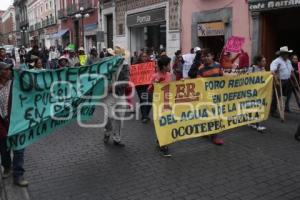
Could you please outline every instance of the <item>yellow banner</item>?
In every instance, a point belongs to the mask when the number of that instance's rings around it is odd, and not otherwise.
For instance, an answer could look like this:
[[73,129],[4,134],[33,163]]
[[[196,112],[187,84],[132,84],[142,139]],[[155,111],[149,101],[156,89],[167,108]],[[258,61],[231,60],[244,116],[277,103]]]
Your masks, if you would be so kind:
[[250,74],[209,78],[190,79],[181,81],[171,82],[167,84],[155,84],[155,89],[153,97],[153,117],[157,136],[160,146],[171,144],[178,141],[219,133],[223,131],[253,123],[260,122],[268,119],[272,99],[273,77],[270,72],[259,72]]

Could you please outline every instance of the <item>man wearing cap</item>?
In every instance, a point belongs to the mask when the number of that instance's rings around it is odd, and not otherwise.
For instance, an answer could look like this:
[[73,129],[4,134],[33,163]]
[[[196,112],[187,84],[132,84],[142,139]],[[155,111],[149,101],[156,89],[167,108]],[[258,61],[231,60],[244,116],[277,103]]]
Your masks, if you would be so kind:
[[[290,112],[289,103],[289,99],[291,98],[292,90],[292,86],[290,81],[291,73],[293,72],[293,68],[290,60],[289,59],[290,54],[294,51],[290,50],[289,50],[287,46],[285,46],[280,48],[280,50],[276,53],[280,56],[274,60],[271,64],[270,69],[273,74],[278,76],[278,77],[282,84],[283,96],[287,97],[285,104],[285,110],[286,112]],[[277,100],[275,96],[273,94],[273,99],[271,109],[271,115],[275,117],[276,117],[277,104]]]
[[24,170],[23,166],[24,164],[24,149],[15,151],[13,151],[13,163],[12,163],[10,151],[7,146],[7,137],[9,126],[10,120],[11,104],[11,100],[12,85],[10,65],[0,61],[0,143],[1,163],[4,169],[2,176],[4,179],[9,177],[11,173],[11,167],[13,167],[13,180],[15,184],[19,186],[24,187],[28,186],[28,182],[23,178]]

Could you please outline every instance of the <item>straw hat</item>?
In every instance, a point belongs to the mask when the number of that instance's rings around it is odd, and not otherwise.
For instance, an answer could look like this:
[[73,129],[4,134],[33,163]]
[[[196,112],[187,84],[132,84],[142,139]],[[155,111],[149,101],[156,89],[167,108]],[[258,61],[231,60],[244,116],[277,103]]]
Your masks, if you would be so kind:
[[114,50],[112,48],[108,48],[107,51],[109,54],[115,56],[116,55]]

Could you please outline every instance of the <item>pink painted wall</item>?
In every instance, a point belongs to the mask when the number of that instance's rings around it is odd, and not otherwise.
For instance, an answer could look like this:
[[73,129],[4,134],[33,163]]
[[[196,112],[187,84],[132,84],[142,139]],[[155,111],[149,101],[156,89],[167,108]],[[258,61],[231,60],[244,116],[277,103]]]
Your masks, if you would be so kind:
[[194,12],[198,12],[217,9],[228,7],[233,7],[232,31],[232,35],[237,36],[246,37],[246,42],[242,48],[250,54],[251,54],[251,45],[250,38],[251,38],[249,13],[248,9],[248,5],[245,0],[183,0],[182,7],[182,21],[181,42],[181,46],[183,53],[187,52],[191,49],[192,41],[192,32],[191,34],[192,28],[191,29],[192,21],[192,15]]

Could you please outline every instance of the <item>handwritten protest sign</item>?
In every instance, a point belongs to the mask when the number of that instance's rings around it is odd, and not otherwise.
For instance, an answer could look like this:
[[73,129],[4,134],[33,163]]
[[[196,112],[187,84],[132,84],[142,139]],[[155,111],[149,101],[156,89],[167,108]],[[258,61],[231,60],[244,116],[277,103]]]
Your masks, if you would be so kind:
[[219,133],[223,131],[245,125],[262,121],[267,119],[270,111],[272,93],[273,77],[269,72],[261,72],[247,75],[212,78],[203,78],[173,82],[166,84],[155,84],[155,89],[153,99],[153,117],[157,136],[160,146],[167,145],[178,141]]
[[98,64],[90,66],[85,66],[78,68],[73,67],[54,70],[33,71],[29,70],[14,70],[14,80],[12,94],[12,107],[10,121],[8,145],[13,149],[21,149],[31,144],[39,139],[48,135],[55,129],[64,125],[70,122],[78,117],[82,120],[87,120],[91,118],[95,109],[95,103],[100,101],[101,96],[103,96],[108,81],[111,80],[111,75],[121,63],[123,59],[119,57],[106,59]]
[[245,41],[245,38],[241,37],[233,36],[229,38],[227,42],[225,47],[225,51],[235,53],[239,53]]
[[152,76],[155,72],[155,62],[149,62],[140,64],[132,65],[131,64],[130,74],[130,78],[131,82],[133,82],[135,86],[142,85],[147,85],[151,83],[151,78]]

